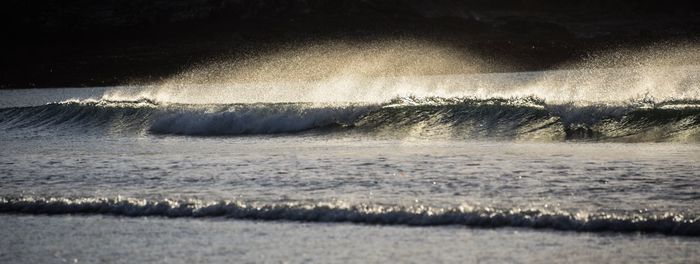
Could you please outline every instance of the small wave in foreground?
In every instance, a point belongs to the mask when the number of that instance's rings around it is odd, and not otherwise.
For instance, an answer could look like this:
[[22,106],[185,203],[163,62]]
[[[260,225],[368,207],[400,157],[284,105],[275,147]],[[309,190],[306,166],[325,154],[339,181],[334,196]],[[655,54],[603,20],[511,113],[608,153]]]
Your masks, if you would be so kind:
[[509,209],[477,208],[466,206],[447,208],[434,208],[421,206],[407,207],[364,204],[352,205],[333,203],[293,203],[263,204],[232,201],[168,200],[147,200],[122,198],[47,198],[22,197],[18,198],[0,198],[0,212],[5,213],[30,214],[79,214],[110,215],[134,217],[149,216],[176,217],[226,217],[234,219],[302,221],[309,222],[343,222],[390,225],[425,226],[458,225],[474,227],[514,227],[589,232],[637,232],[684,236],[700,236],[700,218],[696,216],[685,216],[681,214],[668,213],[661,215],[630,214],[622,215],[601,213],[591,214],[580,212],[569,212],[513,208]]

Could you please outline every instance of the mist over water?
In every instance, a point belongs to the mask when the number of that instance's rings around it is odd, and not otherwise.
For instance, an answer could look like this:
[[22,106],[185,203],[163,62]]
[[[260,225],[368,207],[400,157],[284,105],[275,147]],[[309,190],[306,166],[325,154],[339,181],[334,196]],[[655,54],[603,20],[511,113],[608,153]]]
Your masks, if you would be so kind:
[[5,113],[5,125],[11,127],[38,127],[30,124],[78,124],[104,128],[102,118],[115,119],[121,126],[109,131],[207,136],[295,133],[312,131],[342,137],[349,131],[379,137],[404,138],[492,139],[550,141],[581,140],[634,142],[698,142],[700,134],[700,66],[690,59],[699,51],[692,45],[671,44],[651,46],[635,50],[619,50],[595,54],[557,70],[530,72],[488,72],[506,67],[460,51],[455,48],[418,41],[384,41],[363,43],[324,43],[293,48],[242,61],[219,61],[197,66],[160,82],[127,87],[117,87],[93,96],[73,99],[35,109],[16,109]]
[[271,102],[344,102],[384,103],[396,97],[465,97],[482,99],[495,98],[534,97],[542,99],[549,103],[626,103],[633,101],[694,100],[700,98],[700,66],[692,59],[699,51],[695,46],[678,44],[657,45],[637,50],[623,50],[591,55],[569,65],[562,65],[561,70],[511,73],[485,73],[509,68],[498,62],[490,62],[452,47],[447,47],[419,41],[379,41],[368,43],[327,43],[286,50],[243,61],[220,61],[198,66],[158,83],[146,84],[147,87],[130,91],[117,90],[106,94],[103,99],[118,101],[131,101],[145,98],[163,103],[214,104]]
[[0,112],[0,126],[11,128],[48,129],[52,127],[84,126],[96,131],[207,136],[236,135],[255,135],[312,132],[343,137],[348,133],[393,138],[491,139],[525,141],[555,141],[578,140],[634,142],[698,142],[700,138],[700,66],[683,60],[698,50],[685,46],[660,46],[634,51],[617,51],[590,57],[567,69],[534,72],[478,73],[494,66],[453,49],[431,45],[425,42],[394,41],[351,45],[347,43],[313,46],[283,51],[250,61],[219,62],[195,67],[160,83],[126,87],[117,87],[86,97],[78,97],[53,104],[28,108],[8,108]]

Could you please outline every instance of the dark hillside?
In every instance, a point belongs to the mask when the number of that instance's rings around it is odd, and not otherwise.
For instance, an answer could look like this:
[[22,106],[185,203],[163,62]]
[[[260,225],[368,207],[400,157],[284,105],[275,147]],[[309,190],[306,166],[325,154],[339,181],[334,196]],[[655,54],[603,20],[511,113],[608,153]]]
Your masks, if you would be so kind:
[[244,58],[286,47],[321,40],[338,40],[359,41],[389,38],[404,38],[419,39],[453,46],[482,56],[488,60],[503,62],[504,67],[492,69],[496,71],[549,69],[579,59],[589,53],[612,48],[641,46],[651,43],[670,41],[696,42],[700,36],[700,13],[694,1],[686,0],[675,1],[633,0],[610,1],[504,0],[491,1],[483,0],[258,0],[124,0],[89,1],[85,0],[10,0],[0,3],[0,13],[7,46],[3,55],[0,84],[2,88],[110,85],[153,80],[167,77],[193,64],[224,56],[230,58]]

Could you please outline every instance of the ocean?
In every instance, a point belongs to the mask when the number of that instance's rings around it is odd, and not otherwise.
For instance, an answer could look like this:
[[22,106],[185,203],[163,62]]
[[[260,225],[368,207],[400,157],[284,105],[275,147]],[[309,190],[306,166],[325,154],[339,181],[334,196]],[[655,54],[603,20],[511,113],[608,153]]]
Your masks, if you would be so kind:
[[311,82],[172,84],[108,87],[0,90],[0,263],[64,262],[167,263],[212,262],[482,262],[486,263],[595,262],[654,262],[684,263],[700,261],[700,104],[699,67],[689,66],[652,69],[605,69],[509,73],[363,78],[354,76]]

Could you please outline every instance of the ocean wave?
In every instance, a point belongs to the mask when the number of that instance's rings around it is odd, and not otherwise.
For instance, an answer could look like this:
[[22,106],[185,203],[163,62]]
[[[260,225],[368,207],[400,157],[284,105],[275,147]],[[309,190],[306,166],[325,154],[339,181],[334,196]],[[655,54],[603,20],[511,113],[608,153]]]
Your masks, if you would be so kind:
[[204,110],[194,110],[190,109],[164,112],[150,124],[149,132],[164,134],[201,135],[233,135],[256,134],[271,134],[296,132],[327,127],[342,127],[351,125],[357,118],[368,111],[368,107],[356,106],[346,106],[342,107],[332,106],[308,106],[300,104],[255,104],[251,105],[242,105],[228,106],[223,109],[214,110],[210,109]]
[[84,214],[111,215],[133,217],[151,216],[174,217],[224,217],[236,219],[267,220],[281,220],[315,222],[343,222],[388,225],[426,226],[459,225],[477,227],[513,227],[590,232],[638,232],[685,236],[700,236],[700,217],[673,213],[654,215],[638,213],[621,214],[603,213],[569,212],[538,209],[524,209],[516,208],[504,209],[464,206],[445,208],[440,208],[421,206],[398,206],[363,204],[353,205],[338,202],[328,203],[283,203],[271,204],[234,201],[167,200],[149,200],[125,198],[48,198],[26,197],[12,198],[2,197],[0,201],[0,212],[22,214]]
[[498,139],[560,141],[567,140],[589,140],[643,142],[665,141],[700,142],[700,101],[685,100],[656,102],[650,101],[631,102],[624,104],[549,104],[535,97],[478,99],[474,98],[401,97],[382,104],[342,104],[274,103],[202,105],[172,104],[162,103],[145,98],[131,101],[90,100],[80,101],[70,101],[39,106],[0,109],[0,129],[56,129],[107,130],[112,133],[119,132],[138,132],[162,134],[196,135],[201,136],[293,133],[332,127],[366,134],[397,137],[444,137],[460,139],[494,138]]

